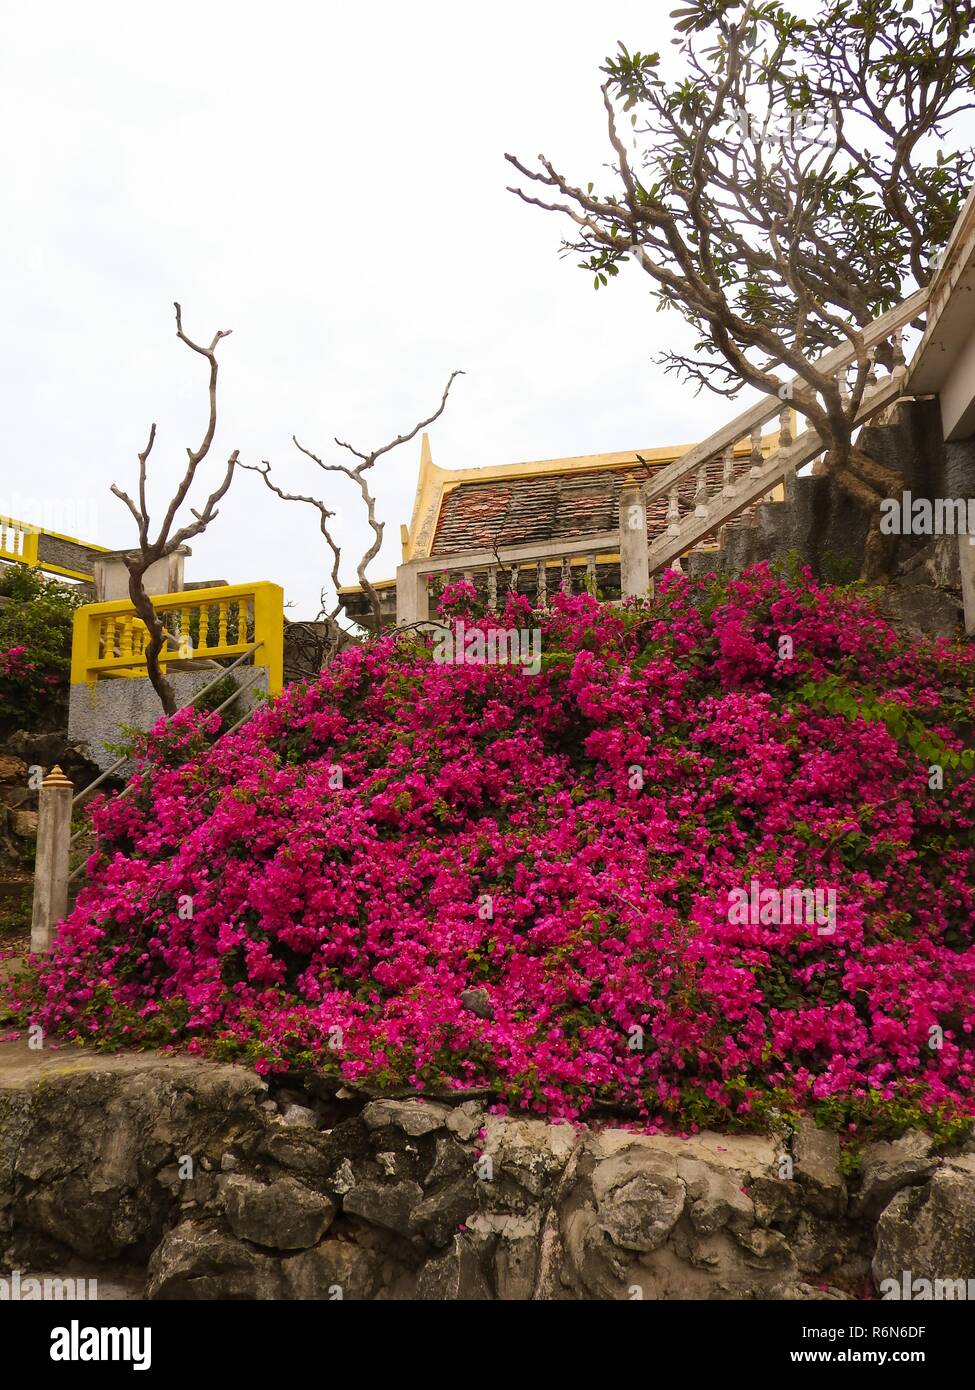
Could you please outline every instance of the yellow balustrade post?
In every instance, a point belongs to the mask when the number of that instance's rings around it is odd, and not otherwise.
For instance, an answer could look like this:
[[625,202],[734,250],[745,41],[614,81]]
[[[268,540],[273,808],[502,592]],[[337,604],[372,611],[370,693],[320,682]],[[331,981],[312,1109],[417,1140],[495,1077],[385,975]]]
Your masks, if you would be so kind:
[[25,564],[31,567],[37,567],[39,558],[39,532],[33,529],[25,530],[22,539],[22,557]]
[[283,684],[283,591],[280,586],[270,583],[258,583],[254,589],[254,640],[262,643],[255,655],[255,660],[268,668],[269,693],[274,696],[281,692]]
[[190,609],[187,605],[180,610],[179,621],[179,639],[178,656],[183,657],[192,656],[193,650],[190,632]]
[[[199,653],[211,654],[215,648],[210,639],[210,631],[211,619],[216,617],[217,633],[219,637],[219,626],[218,622],[219,604],[207,603],[200,606],[198,610],[199,624],[196,648]],[[219,647],[218,640],[215,647]]]
[[93,620],[90,611],[91,605],[76,608],[73,618],[71,667],[71,685],[79,685],[95,678],[90,672],[92,660],[98,660],[98,641],[100,622]]

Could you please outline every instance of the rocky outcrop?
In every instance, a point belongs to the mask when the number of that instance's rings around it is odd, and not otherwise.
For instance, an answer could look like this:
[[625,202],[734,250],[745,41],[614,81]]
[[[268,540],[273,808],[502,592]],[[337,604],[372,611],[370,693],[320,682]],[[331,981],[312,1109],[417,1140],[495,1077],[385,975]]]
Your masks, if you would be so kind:
[[968,1154],[953,1158],[936,1167],[927,1182],[903,1187],[881,1213],[877,1229],[877,1246],[873,1261],[873,1274],[879,1288],[889,1279],[903,1285],[905,1272],[912,1280],[943,1281],[965,1281],[967,1295],[968,1281],[975,1281],[975,1155]]
[[772,1136],[648,1136],[617,1128],[592,1129],[487,1113],[482,1102],[360,1097],[318,1079],[267,1084],[243,1068],[189,1059],[136,1055],[97,1057],[71,1051],[30,1053],[21,1043],[0,1046],[0,1255],[11,1267],[80,1259],[141,1266],[148,1298],[508,1300],[852,1298],[906,1269],[929,1279],[975,1276],[975,1154],[938,1155],[922,1135],[866,1147],[856,1179],[843,1178],[837,1137],[808,1123]]

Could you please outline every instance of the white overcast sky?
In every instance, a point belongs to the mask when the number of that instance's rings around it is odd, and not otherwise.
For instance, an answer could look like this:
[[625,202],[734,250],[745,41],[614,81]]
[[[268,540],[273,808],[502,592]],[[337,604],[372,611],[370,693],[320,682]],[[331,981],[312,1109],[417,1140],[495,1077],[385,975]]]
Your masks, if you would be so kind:
[[[233,329],[221,346],[220,429],[201,481],[216,480],[232,447],[248,462],[270,459],[283,486],[315,492],[320,476],[291,446],[292,432],[319,453],[335,456],[334,434],[365,449],[401,432],[434,408],[451,368],[465,369],[431,435],[435,463],[461,467],[694,441],[728,418],[727,403],[680,386],[649,359],[679,331],[676,317],[654,313],[646,279],[634,271],[603,292],[557,252],[563,225],[504,191],[511,172],[502,155],[544,152],[584,182],[608,157],[597,70],[618,39],[643,50],[668,47],[671,2],[498,0],[492,5],[279,3],[54,3],[5,6],[0,63],[2,246],[0,510],[68,530],[114,548],[132,543],[133,520],[107,489],[113,480],[130,489],[150,421],[159,423],[150,476],[154,498],[164,501],[205,421],[206,364],[175,339],[172,300],[181,300],[186,331],[199,339]],[[256,476],[240,473],[211,532],[195,541],[187,577],[281,582],[295,616],[314,616],[327,565],[314,511],[273,499]],[[419,441],[386,458],[373,473],[388,536],[372,576],[392,575],[399,556],[399,523],[410,519]],[[326,478],[347,550],[346,583],[365,534],[358,498],[345,479]]]

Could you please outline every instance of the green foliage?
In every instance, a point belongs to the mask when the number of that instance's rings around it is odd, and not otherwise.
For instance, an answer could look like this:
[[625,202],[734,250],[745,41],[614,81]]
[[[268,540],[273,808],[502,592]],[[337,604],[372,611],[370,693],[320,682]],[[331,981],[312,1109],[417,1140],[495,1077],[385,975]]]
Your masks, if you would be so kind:
[[819,705],[831,713],[841,715],[851,720],[859,718],[869,722],[881,722],[895,739],[905,742],[924,762],[967,773],[975,772],[975,747],[958,751],[951,748],[903,703],[880,699],[861,689],[856,690],[840,675],[832,674],[819,681],[808,681],[798,689],[799,696],[807,702]]
[[893,1140],[914,1129],[927,1130],[939,1146],[948,1147],[957,1144],[969,1136],[972,1130],[971,1117],[948,1105],[932,1110],[904,1098],[887,1098],[881,1091],[873,1089],[861,1096],[832,1096],[820,1102],[815,1108],[814,1117],[820,1127],[838,1131],[846,1137],[851,1149],[840,1162],[846,1172],[856,1171],[860,1162],[858,1146],[863,1140],[880,1141]]
[[859,568],[855,561],[849,556],[838,555],[828,548],[824,552],[820,562],[822,576],[825,582],[839,586],[850,586],[859,580]]
[[0,610],[0,727],[7,729],[44,725],[61,721],[69,677],[73,612],[87,597],[81,589],[45,578],[36,571],[12,565],[0,573],[0,594],[12,601]]
[[38,572],[18,567],[12,567],[0,577],[0,594],[14,601],[0,612],[0,650],[15,646],[25,646],[29,660],[45,669],[59,672],[67,676],[70,668],[71,635],[73,611],[86,601],[86,595],[80,588],[44,578]]
[[[215,711],[239,689],[233,674],[228,674],[220,680],[204,695],[193,700],[194,707],[203,712]],[[233,700],[220,712],[221,726],[224,730],[229,728],[241,718],[245,712],[245,708],[241,700]]]

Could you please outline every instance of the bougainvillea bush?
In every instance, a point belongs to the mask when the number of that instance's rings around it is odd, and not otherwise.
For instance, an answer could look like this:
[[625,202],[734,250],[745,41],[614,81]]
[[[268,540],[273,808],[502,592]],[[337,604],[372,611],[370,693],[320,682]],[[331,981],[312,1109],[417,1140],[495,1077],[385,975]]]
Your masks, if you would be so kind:
[[[559,596],[544,616],[513,596],[503,617],[480,617],[469,585],[449,586],[440,611],[471,626],[541,627],[543,671],[531,677],[515,666],[435,663],[430,637],[408,631],[346,650],[315,683],[290,688],[239,732],[211,743],[213,717],[183,715],[155,732],[128,795],[104,801],[94,815],[99,839],[86,886],[23,1005],[23,1018],[96,1045],[171,1043],[272,1071],[315,1066],[350,1084],[435,1091],[482,1088],[499,1103],[568,1118],[610,1110],[644,1125],[755,1124],[768,1110],[815,1109],[849,1130],[883,1116],[891,1124],[946,1124],[975,1109],[975,794],[967,745],[975,712],[975,659],[963,645],[905,645],[858,593],[817,588],[808,574],[790,582],[762,566],[723,586],[668,572],[651,602],[604,607],[588,596]],[[756,880],[761,888],[808,888],[835,894],[835,929],[751,919],[728,911],[734,892]]]

